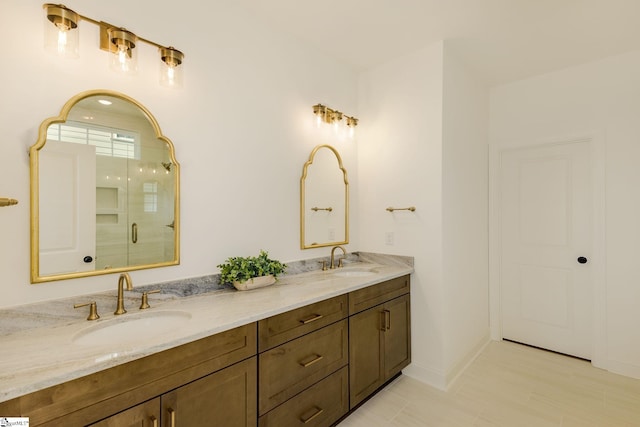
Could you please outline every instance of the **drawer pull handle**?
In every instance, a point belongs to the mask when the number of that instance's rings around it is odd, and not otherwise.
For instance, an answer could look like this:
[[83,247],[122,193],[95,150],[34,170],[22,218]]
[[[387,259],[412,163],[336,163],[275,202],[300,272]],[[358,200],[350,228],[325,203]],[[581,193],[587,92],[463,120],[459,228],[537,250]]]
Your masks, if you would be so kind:
[[323,356],[319,355],[315,355],[315,358],[307,362],[300,362],[300,365],[306,368],[318,362],[323,359]]
[[309,417],[305,419],[304,418],[300,418],[300,421],[302,421],[302,423],[306,424],[310,422],[321,414],[322,414],[324,410],[320,408],[316,407],[316,412],[312,415]]
[[381,311],[380,314],[380,330],[384,332],[391,329],[391,320],[390,311],[385,309],[385,310]]
[[151,415],[153,416],[150,416],[150,420],[152,423],[152,427],[158,427],[158,420],[155,416]]
[[175,427],[176,423],[176,411],[171,408],[168,408],[168,411],[170,420],[169,426],[171,427]]
[[318,320],[324,317],[322,314],[314,314],[307,318],[299,320],[303,324],[308,324]]

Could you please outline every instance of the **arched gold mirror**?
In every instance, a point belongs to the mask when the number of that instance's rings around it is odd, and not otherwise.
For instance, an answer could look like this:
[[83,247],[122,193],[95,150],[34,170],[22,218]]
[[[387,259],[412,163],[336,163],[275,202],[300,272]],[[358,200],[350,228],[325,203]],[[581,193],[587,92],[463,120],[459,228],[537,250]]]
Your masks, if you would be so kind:
[[300,187],[301,197],[300,209],[301,237],[301,248],[305,249],[345,244],[349,243],[349,187],[347,174],[338,151],[330,145],[319,145],[312,150],[308,161],[304,164]]
[[157,121],[144,106],[127,95],[105,90],[95,90],[77,94],[63,106],[59,116],[45,119],[40,126],[38,140],[30,149],[31,193],[31,282],[35,283],[179,264],[179,167],[172,142],[163,135]]

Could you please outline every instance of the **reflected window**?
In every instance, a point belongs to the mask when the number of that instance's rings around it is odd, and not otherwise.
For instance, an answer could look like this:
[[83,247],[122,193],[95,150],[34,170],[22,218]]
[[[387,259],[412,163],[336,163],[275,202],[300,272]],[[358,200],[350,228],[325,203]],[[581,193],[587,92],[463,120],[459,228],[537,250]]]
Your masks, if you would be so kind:
[[143,183],[144,203],[144,212],[151,213],[157,212],[158,208],[158,187],[157,182],[147,182]]
[[105,127],[91,126],[84,123],[75,122],[67,121],[69,122],[50,125],[47,130],[47,139],[64,142],[92,145],[96,147],[96,154],[98,155],[131,159],[136,159],[140,157],[136,154],[138,146],[139,136],[136,132]]

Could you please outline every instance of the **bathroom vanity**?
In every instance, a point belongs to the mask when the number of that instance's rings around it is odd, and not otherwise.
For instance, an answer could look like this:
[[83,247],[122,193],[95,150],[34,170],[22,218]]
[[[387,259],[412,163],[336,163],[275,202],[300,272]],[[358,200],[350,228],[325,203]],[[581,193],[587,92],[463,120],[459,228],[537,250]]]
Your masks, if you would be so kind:
[[[21,364],[17,355],[0,361],[0,379],[5,389],[0,396],[0,416],[29,416],[31,426],[77,425],[106,426],[287,426],[292,425],[331,426],[410,364],[410,267],[398,265],[376,265],[367,267],[317,271],[283,277],[276,286],[248,292],[229,291],[159,303],[147,312],[164,319],[182,312],[190,315],[173,330],[141,337],[129,343],[83,341],[85,336],[99,335],[101,326],[132,319],[131,328],[135,328],[137,311],[95,322],[79,321],[47,330],[42,328],[4,336],[3,343],[42,350],[30,363],[26,354]],[[56,340],[60,345],[55,350],[49,346]]]

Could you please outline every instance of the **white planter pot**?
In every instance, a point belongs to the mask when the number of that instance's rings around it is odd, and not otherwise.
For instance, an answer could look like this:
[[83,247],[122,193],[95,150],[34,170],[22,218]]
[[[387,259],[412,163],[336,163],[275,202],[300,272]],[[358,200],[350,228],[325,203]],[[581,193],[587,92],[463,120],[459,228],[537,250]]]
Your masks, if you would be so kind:
[[242,290],[242,291],[255,289],[264,287],[269,286],[275,283],[276,279],[272,274],[267,276],[256,277],[243,282],[233,282],[234,287],[238,290]]

